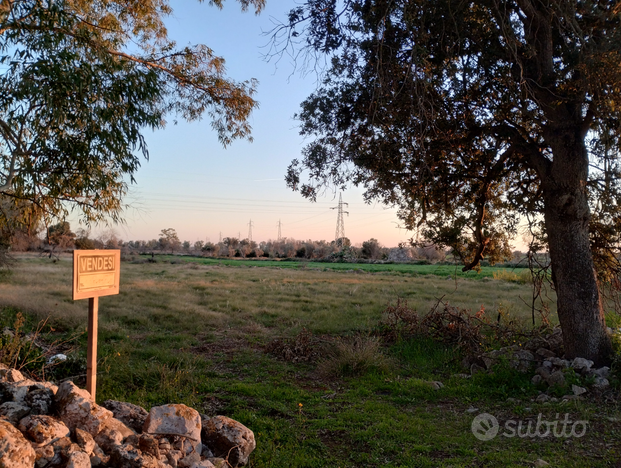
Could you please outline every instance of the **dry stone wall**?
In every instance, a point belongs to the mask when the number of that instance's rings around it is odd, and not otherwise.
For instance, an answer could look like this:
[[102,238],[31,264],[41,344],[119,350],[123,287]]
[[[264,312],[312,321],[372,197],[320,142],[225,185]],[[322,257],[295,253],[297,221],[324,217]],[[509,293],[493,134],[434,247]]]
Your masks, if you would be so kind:
[[253,432],[242,424],[224,416],[208,417],[182,404],[170,404],[151,408],[149,412],[137,405],[109,400],[100,405],[93,401],[89,393],[69,381],[56,385],[49,382],[37,382],[25,378],[19,371],[0,366],[0,468],[212,468],[227,468],[246,465],[256,445]]

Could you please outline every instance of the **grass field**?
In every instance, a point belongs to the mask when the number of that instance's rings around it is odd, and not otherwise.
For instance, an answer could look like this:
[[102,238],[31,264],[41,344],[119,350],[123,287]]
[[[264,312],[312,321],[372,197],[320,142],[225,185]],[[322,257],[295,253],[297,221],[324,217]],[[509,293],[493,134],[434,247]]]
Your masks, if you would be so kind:
[[[184,403],[210,415],[224,413],[254,430],[258,446],[251,458],[251,467],[529,467],[539,458],[559,467],[617,466],[621,461],[621,414],[617,400],[575,401],[563,404],[538,404],[531,401],[539,393],[530,383],[530,377],[499,366],[492,375],[478,374],[470,379],[459,378],[461,356],[454,348],[426,339],[403,339],[384,344],[375,338],[386,305],[402,298],[419,311],[425,312],[439,299],[477,312],[483,307],[487,315],[526,324],[530,319],[530,287],[519,282],[493,279],[495,269],[485,272],[477,281],[452,274],[450,279],[432,271],[400,270],[401,265],[364,265],[391,269],[372,271],[346,264],[298,264],[294,262],[262,263],[260,268],[247,261],[230,265],[223,261],[171,257],[169,261],[122,263],[121,295],[100,298],[98,401],[110,398],[136,403],[145,407],[174,402]],[[0,276],[1,326],[10,325],[18,309],[29,314],[32,323],[50,315],[55,338],[80,332],[77,351],[68,364],[55,370],[56,377],[83,375],[85,358],[87,301],[71,301],[71,263],[69,257],[53,263],[48,259],[23,257],[11,273]],[[502,422],[557,418],[588,421],[588,429],[582,438],[497,437],[485,442],[475,439],[470,428],[474,416],[487,411]],[[304,328],[311,333],[318,360],[292,362],[265,351],[274,340],[293,340]],[[350,344],[355,339],[367,344],[366,366],[345,368],[340,374],[325,374],[325,362],[340,357],[326,352],[337,344]],[[433,391],[428,381],[441,381],[445,387]]]
[[421,275],[433,275],[445,277],[454,277],[475,279],[491,278],[501,270],[515,274],[518,278],[529,269],[524,267],[510,268],[482,267],[478,272],[474,270],[463,272],[461,265],[439,264],[393,263],[363,263],[298,261],[293,259],[276,260],[272,259],[239,259],[209,258],[186,256],[161,255],[157,257],[161,260],[179,263],[197,263],[203,265],[245,267],[262,267],[344,271],[357,272],[362,271],[371,273],[388,272],[392,274]]

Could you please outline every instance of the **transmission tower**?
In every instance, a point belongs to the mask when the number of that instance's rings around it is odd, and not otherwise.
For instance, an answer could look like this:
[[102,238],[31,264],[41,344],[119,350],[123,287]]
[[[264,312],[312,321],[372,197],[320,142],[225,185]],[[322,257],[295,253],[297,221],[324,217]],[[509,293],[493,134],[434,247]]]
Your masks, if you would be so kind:
[[333,207],[330,209],[338,209],[338,213],[336,229],[335,238],[335,242],[338,246],[342,243],[342,239],[345,237],[344,226],[344,221],[343,214],[345,213],[349,216],[349,212],[343,210],[343,205],[347,205],[349,204],[342,201],[342,196],[343,195],[339,194],[339,203],[337,207]]
[[222,234],[220,230],[219,237],[219,243],[222,243]]
[[248,222],[249,229],[248,238],[249,242],[252,242],[252,231],[253,223],[251,219],[249,223]]
[[280,241],[282,236],[281,235],[281,227],[282,225],[280,220],[279,219],[278,226],[278,231],[277,240]]

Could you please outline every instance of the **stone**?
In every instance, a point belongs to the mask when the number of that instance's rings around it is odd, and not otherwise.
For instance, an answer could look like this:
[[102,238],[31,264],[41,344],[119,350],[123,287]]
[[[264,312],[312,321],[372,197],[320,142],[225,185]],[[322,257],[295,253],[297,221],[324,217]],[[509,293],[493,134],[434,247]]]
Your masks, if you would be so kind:
[[477,373],[481,372],[485,372],[486,369],[476,363],[473,363],[470,368],[471,375],[475,375]]
[[597,369],[595,369],[593,370],[594,374],[600,377],[607,379],[610,375],[610,369],[608,366],[604,366],[604,367]]
[[70,436],[70,430],[63,422],[47,415],[31,415],[24,418],[19,422],[18,429],[25,435],[39,445],[47,445],[58,439]]
[[520,372],[527,372],[535,361],[535,356],[530,351],[522,349],[513,352],[511,356],[511,366]]
[[24,400],[27,405],[31,408],[30,414],[35,415],[41,414],[42,415],[46,415],[50,413],[52,407],[54,396],[54,392],[49,388],[35,388],[27,393]]
[[537,385],[541,383],[543,380],[542,376],[538,374],[534,376],[533,376],[531,380],[531,382],[533,385]]
[[159,459],[161,455],[159,447],[159,441],[151,435],[147,434],[142,434],[139,439],[138,446],[143,453],[147,453]]
[[587,389],[583,387],[577,386],[579,385],[572,384],[572,391],[574,395],[579,396],[587,392]]
[[566,360],[556,357],[558,358],[550,358],[550,362],[556,367],[563,369],[567,368],[570,366],[570,362]]
[[35,464],[36,456],[35,451],[29,442],[25,438],[21,432],[17,429],[8,421],[0,420],[0,468],[32,468]]
[[571,367],[577,372],[581,373],[585,373],[590,370],[593,365],[593,361],[578,357],[571,362]]
[[605,378],[597,376],[594,381],[593,387],[601,390],[609,387],[610,386],[610,382]]
[[201,420],[200,415],[197,411],[182,404],[170,404],[151,408],[143,427],[143,432],[151,434],[172,435],[178,435],[192,439],[196,441],[201,441]]
[[247,464],[249,456],[256,447],[256,444],[253,432],[241,423],[224,416],[215,416],[215,417],[203,419],[201,435],[203,443],[207,445],[218,456],[224,456],[233,466]]
[[10,401],[25,405],[25,398],[30,388],[26,385],[21,384],[28,381],[22,381],[17,383],[8,382],[4,382],[0,383],[0,393],[2,393],[2,400],[6,402]]
[[541,378],[545,380],[549,377],[551,373],[549,368],[545,366],[542,366],[538,368],[535,371],[537,375],[541,376]]
[[549,463],[541,459],[537,459],[533,464],[535,468],[541,468],[547,466],[549,466]]
[[69,457],[67,463],[66,468],[91,468],[92,464],[89,456],[85,452],[81,451],[73,451]]
[[109,418],[102,424],[99,432],[94,437],[95,442],[103,449],[108,452],[112,451],[114,447],[122,444],[125,440],[127,438],[135,435],[134,431],[118,420],[114,418]]
[[543,347],[536,349],[536,354],[541,357],[544,358],[556,357],[556,353],[553,351],[549,349]]
[[558,386],[563,387],[566,383],[565,377],[562,371],[558,370],[560,371],[556,371],[551,374],[545,379],[549,386]]
[[1,377],[3,381],[8,382],[14,382],[12,383],[19,382],[25,380],[25,378],[21,372],[15,369],[8,369],[0,371],[0,377]]
[[105,425],[106,422],[113,417],[112,412],[96,404],[92,399],[88,391],[80,389],[71,381],[65,381],[59,387],[55,397],[55,402],[58,408],[58,412],[61,420],[72,430],[78,427],[88,432],[94,436],[98,434]]
[[[214,465],[211,461],[207,460],[202,460],[199,462],[194,464],[189,468],[229,468],[228,464],[221,464],[218,466]],[[226,463],[222,458],[221,460],[225,463]]]
[[180,468],[190,468],[196,464],[200,463],[201,459],[200,455],[196,452],[192,452],[179,460],[177,466]]
[[178,450],[171,450],[166,453],[166,457],[168,462],[172,467],[176,468],[178,465],[179,460],[182,458],[183,454]]
[[542,364],[542,366],[548,368],[546,369],[551,369],[553,368],[553,364],[552,362],[548,360],[544,360]]
[[149,413],[143,408],[137,405],[111,400],[107,400],[102,403],[102,406],[112,412],[115,418],[119,420],[138,433],[142,432],[144,424]]
[[130,444],[123,444],[123,445],[115,447],[110,456],[110,464],[115,468],[163,468],[164,466],[161,461],[148,454],[143,454],[141,451]]
[[225,459],[217,457],[213,457],[208,460],[214,467],[215,468],[229,468],[230,466]]
[[444,387],[444,384],[442,382],[436,381],[430,381],[429,384],[433,390],[439,390]]
[[15,425],[24,417],[30,413],[30,408],[26,406],[16,402],[5,402],[0,405],[0,415],[5,419]]
[[79,428],[75,428],[75,439],[77,443],[85,453],[87,453],[89,456],[92,455],[94,450],[97,445],[93,438],[91,434]]
[[[35,447],[35,454],[36,458],[35,465],[37,467],[43,467],[51,463],[55,459],[56,453],[52,445],[45,445],[47,446]],[[60,457],[57,458],[60,460]]]
[[463,373],[457,373],[459,374],[454,374],[453,377],[463,379],[470,379],[472,375]]
[[535,401],[538,403],[545,403],[549,401],[550,399],[549,395],[543,393],[539,395],[538,396]]

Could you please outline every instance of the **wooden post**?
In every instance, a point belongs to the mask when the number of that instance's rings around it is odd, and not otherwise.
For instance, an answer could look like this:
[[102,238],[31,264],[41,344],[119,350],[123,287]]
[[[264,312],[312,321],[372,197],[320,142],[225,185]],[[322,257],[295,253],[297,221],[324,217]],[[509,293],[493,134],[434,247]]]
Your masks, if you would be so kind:
[[94,401],[96,397],[97,361],[97,347],[98,325],[98,297],[91,297],[89,301],[88,332],[87,363],[87,376],[86,389],[90,394]]

